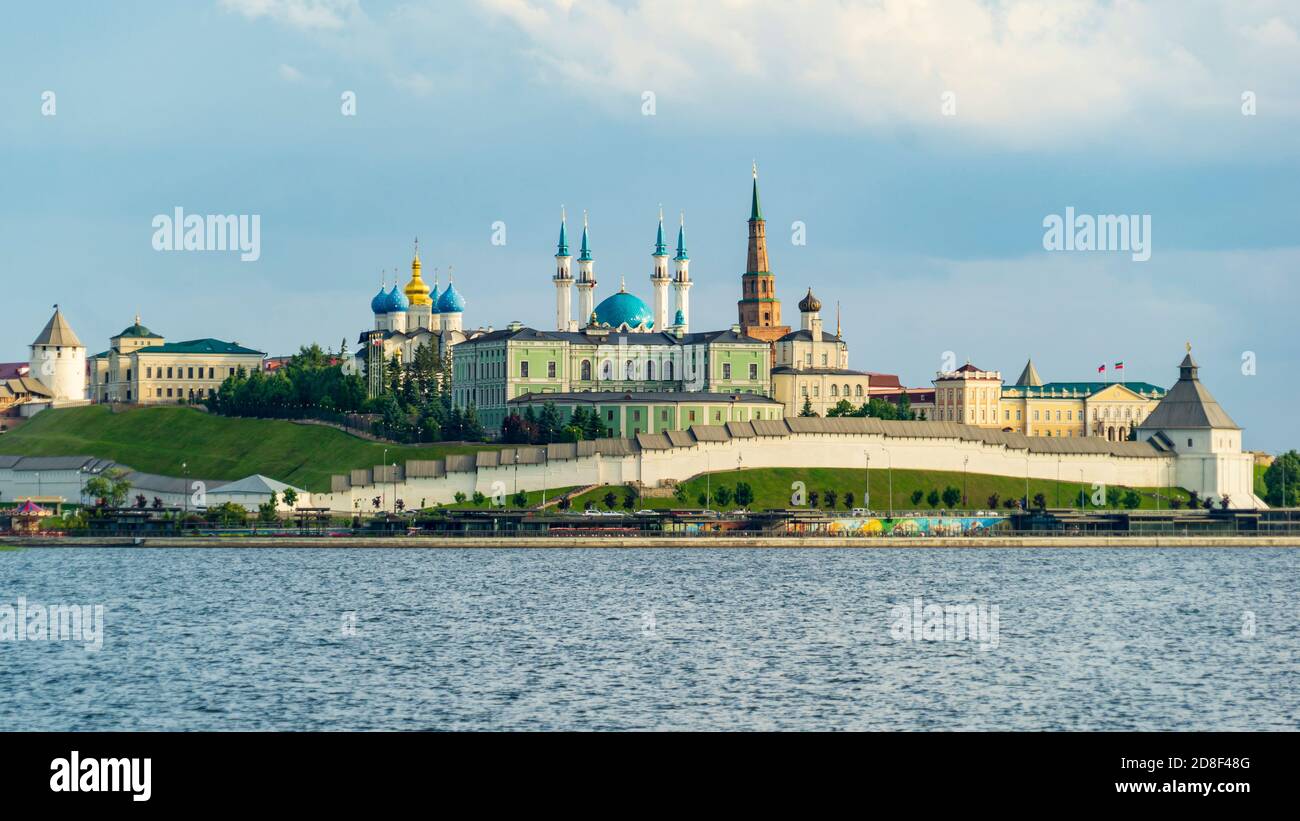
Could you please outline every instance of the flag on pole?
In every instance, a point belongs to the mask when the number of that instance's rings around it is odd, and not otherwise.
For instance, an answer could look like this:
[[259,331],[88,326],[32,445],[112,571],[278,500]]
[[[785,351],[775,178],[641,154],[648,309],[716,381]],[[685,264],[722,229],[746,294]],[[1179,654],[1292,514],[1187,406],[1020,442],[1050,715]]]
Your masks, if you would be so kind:
[[1106,364],[1102,364],[1098,366],[1097,372],[1100,373],[1104,373],[1106,370]]
[[1115,363],[1114,368],[1117,370],[1122,370],[1124,367],[1124,361],[1119,361]]

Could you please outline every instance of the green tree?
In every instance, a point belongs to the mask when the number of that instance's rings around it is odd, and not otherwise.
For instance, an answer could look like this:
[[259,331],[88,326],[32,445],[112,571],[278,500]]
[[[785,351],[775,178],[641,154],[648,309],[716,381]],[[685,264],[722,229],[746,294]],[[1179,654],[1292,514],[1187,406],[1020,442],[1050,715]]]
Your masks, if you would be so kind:
[[1300,453],[1293,449],[1277,456],[1264,472],[1263,479],[1265,487],[1265,503],[1275,507],[1293,507],[1300,506]]
[[937,509],[941,498],[939,491],[936,489],[931,489],[926,498],[928,506],[932,509]]
[[458,504],[462,504],[466,501],[467,497],[464,492],[457,491],[453,497],[454,501]]
[[525,491],[521,490],[512,495],[512,505],[516,508],[524,508],[528,506],[528,497]]
[[636,507],[637,501],[637,493],[634,487],[629,486],[624,489],[622,505],[625,510],[631,511]]
[[475,507],[481,507],[487,502],[487,496],[480,491],[475,491],[472,495],[471,499],[472,503]]
[[1045,510],[1047,505],[1046,498],[1043,493],[1039,492],[1033,496],[1033,505],[1040,510]]
[[946,508],[952,509],[957,507],[961,499],[961,493],[958,488],[951,486],[947,486],[942,493],[942,499]]
[[719,485],[714,488],[714,497],[720,508],[728,506],[732,498],[732,492],[730,488],[725,485]]
[[837,506],[838,494],[834,489],[827,489],[822,494],[825,505],[828,508],[833,509]]
[[754,502],[754,494],[751,485],[746,482],[742,481],[737,483],[735,491],[735,498],[736,504],[743,508],[747,508]]
[[1120,489],[1116,487],[1107,487],[1105,493],[1106,505],[1108,509],[1118,509],[1122,501],[1122,493]]
[[680,482],[674,486],[673,493],[674,499],[678,502],[684,504],[687,500],[687,495],[686,486]]
[[613,510],[619,500],[617,496],[611,489],[604,494],[602,500],[607,510]]
[[124,507],[131,492],[131,483],[127,480],[125,471],[118,469],[113,469],[90,479],[85,482],[85,492],[87,497],[96,501],[97,505],[115,508]]
[[[855,409],[854,405],[847,399],[840,399],[832,408],[827,411],[827,417],[837,417],[850,416]],[[808,408],[811,410],[810,403]]]
[[917,489],[912,492],[911,497],[911,501],[913,505],[919,505],[925,495],[922,489]]
[[549,401],[544,404],[537,421],[537,431],[538,441],[544,444],[555,442],[559,440],[561,428],[560,414],[554,402]]
[[817,416],[816,412],[813,410],[809,396],[805,396],[803,405],[799,415],[801,417],[813,417]]
[[1134,490],[1130,489],[1125,492],[1122,499],[1122,503],[1125,508],[1131,510],[1138,508],[1141,503],[1141,496]]
[[854,506],[856,501],[856,497],[854,492],[850,490],[845,492],[843,502],[844,507],[851,510]]

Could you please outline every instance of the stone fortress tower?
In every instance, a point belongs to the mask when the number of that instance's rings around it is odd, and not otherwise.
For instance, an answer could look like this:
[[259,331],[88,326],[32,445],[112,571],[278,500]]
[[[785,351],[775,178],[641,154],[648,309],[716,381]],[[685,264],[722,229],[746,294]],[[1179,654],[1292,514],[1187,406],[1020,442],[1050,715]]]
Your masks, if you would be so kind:
[[84,402],[87,398],[87,382],[86,349],[72,329],[56,304],[51,319],[30,346],[29,374],[48,388],[54,405]]

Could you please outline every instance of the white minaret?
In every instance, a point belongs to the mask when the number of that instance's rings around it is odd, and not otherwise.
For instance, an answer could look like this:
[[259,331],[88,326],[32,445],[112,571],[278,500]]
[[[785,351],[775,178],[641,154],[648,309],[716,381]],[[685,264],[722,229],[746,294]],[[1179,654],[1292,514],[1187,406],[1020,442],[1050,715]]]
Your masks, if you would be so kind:
[[674,258],[676,265],[675,277],[673,283],[676,313],[681,315],[680,322],[675,321],[674,325],[680,325],[683,332],[687,332],[689,328],[689,290],[692,284],[689,277],[689,258],[685,247],[684,226],[684,211],[680,218],[680,222],[676,254]]
[[579,327],[585,327],[589,324],[594,308],[594,290],[597,284],[594,272],[594,263],[589,246],[589,239],[586,213],[584,210],[583,223],[583,229],[579,259],[579,273],[576,285],[578,292],[578,317],[577,322]]
[[43,384],[52,392],[54,404],[86,400],[87,391],[86,350],[63,316],[56,303],[53,315],[43,330],[30,346],[29,375]]
[[662,205],[660,209],[655,248],[652,255],[653,263],[653,271],[651,276],[654,304],[654,331],[666,331],[670,325],[668,311],[668,285],[670,281],[668,270],[668,256],[664,239]]
[[558,331],[568,331],[575,330],[571,315],[572,302],[571,295],[573,282],[571,272],[571,258],[567,241],[566,220],[563,205],[561,211],[561,225],[556,256],[556,272],[553,278],[556,289],[556,326]]

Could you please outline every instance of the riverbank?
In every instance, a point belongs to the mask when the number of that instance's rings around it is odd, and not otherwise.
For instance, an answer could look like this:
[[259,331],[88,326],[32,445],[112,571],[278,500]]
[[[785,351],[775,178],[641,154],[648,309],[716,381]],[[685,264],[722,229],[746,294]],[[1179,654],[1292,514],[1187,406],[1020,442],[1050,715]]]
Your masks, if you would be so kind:
[[855,548],[866,549],[933,548],[1251,548],[1300,548],[1300,536],[1191,535],[1187,536],[1103,536],[1069,537],[1037,535],[1013,536],[880,538],[811,536],[648,536],[571,537],[411,536],[379,537],[209,537],[103,538],[81,537],[54,538],[0,537],[0,548],[13,547],[277,548],[452,548],[540,548],[544,549],[589,548],[631,549],[636,548]]

